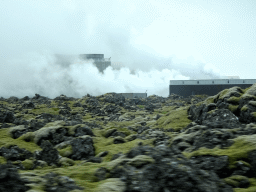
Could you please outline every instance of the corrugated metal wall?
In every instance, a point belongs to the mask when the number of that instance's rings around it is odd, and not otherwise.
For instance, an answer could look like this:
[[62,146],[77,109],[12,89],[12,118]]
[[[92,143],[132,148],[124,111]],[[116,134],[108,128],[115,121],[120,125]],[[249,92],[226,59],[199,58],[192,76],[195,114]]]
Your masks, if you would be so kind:
[[172,93],[183,96],[183,97],[187,97],[191,95],[201,95],[206,94],[210,96],[216,95],[217,94],[221,91],[225,89],[228,89],[235,86],[242,87],[240,88],[244,89],[249,87],[253,85],[251,84],[213,84],[209,85],[169,85],[169,94],[173,94]]

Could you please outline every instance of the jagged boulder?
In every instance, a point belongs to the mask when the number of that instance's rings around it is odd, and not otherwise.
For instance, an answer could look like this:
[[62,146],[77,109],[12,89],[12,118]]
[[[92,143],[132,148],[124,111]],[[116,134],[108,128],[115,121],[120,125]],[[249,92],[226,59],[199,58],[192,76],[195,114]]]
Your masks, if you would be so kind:
[[124,96],[123,96],[120,94],[113,93],[109,93],[105,95],[104,100],[105,102],[115,104],[117,107],[117,105],[120,106],[124,106],[125,101],[126,101]]
[[205,125],[211,128],[237,128],[241,125],[239,121],[238,117],[235,116],[230,110],[226,109],[219,109],[215,110],[210,112],[211,113],[206,113],[203,119],[202,120],[202,125]]
[[28,158],[33,157],[33,154],[30,152],[24,149],[22,149],[17,146],[12,146],[8,148],[4,147],[0,148],[0,156],[3,156],[6,160],[15,161],[19,160],[22,161],[26,159],[30,159]]
[[103,192],[101,191],[108,192],[124,192],[126,191],[126,187],[125,182],[124,182],[117,178],[110,178],[106,180],[106,183],[100,185],[96,190],[96,192]]
[[13,123],[15,121],[15,117],[13,112],[3,112],[1,113],[0,111],[0,123]]
[[25,101],[23,105],[22,106],[23,109],[34,109],[35,108],[35,104],[33,102],[29,101]]
[[59,161],[60,156],[59,155],[58,151],[54,148],[53,147],[51,143],[47,140],[45,142],[45,140],[41,143],[41,147],[43,150],[39,152],[35,152],[35,158],[38,160],[42,160],[48,163],[48,165],[53,165],[53,164],[57,165]]
[[72,101],[76,99],[72,97],[68,97],[65,95],[61,94],[61,95],[53,99],[55,100],[68,101]]
[[87,135],[86,136],[82,136],[76,139],[74,139],[71,141],[72,149],[72,154],[69,158],[73,159],[74,160],[85,160],[90,158],[94,156],[95,156],[95,150],[93,145],[93,141],[91,137]]
[[225,128],[223,127],[231,128],[238,127],[241,125],[239,121],[239,118],[233,114],[230,110],[223,108],[218,109],[215,103],[208,104],[210,105],[203,104],[197,107],[193,105],[188,108],[188,117],[192,120],[201,125],[206,125],[212,128]]
[[26,180],[19,177],[21,176],[19,175],[17,170],[13,165],[9,164],[2,164],[4,165],[0,165],[0,191],[5,192],[25,192],[29,190],[31,188],[25,184],[27,184],[30,183]]
[[75,132],[74,136],[76,137],[86,135],[95,136],[91,129],[87,126],[77,126],[76,130],[75,128]]
[[[154,148],[147,146],[139,146],[134,148],[124,156],[121,156],[109,163],[107,167],[109,171],[110,177],[119,178],[126,183],[126,191],[136,191],[143,192],[150,191],[154,192],[163,191],[192,191],[224,192],[233,191],[232,188],[224,183],[213,170],[206,171],[197,167],[190,161],[180,155],[180,159],[175,158],[175,153],[169,148],[165,146],[158,146]],[[219,170],[225,170],[223,167],[227,166],[227,157],[223,160],[226,164],[220,166],[222,166]],[[217,161],[216,164],[219,167],[217,163],[222,161]],[[211,165],[210,161],[207,166]],[[105,169],[105,173],[109,173]]]
[[61,176],[55,173],[53,173],[51,172],[42,177],[46,179],[46,183],[44,183],[44,187],[47,192],[65,192],[74,191],[72,190],[80,191],[82,192],[84,188],[80,187],[75,184],[74,180],[66,176]]
[[241,109],[239,120],[244,123],[247,123],[256,122],[256,101],[252,100],[251,100],[246,103],[248,104],[243,105],[243,107]]
[[67,116],[71,115],[70,111],[66,109],[62,109],[59,111],[59,115]]
[[116,113],[121,110],[119,107],[115,106],[110,104],[111,105],[107,105],[103,110],[106,112],[104,113],[111,114]]

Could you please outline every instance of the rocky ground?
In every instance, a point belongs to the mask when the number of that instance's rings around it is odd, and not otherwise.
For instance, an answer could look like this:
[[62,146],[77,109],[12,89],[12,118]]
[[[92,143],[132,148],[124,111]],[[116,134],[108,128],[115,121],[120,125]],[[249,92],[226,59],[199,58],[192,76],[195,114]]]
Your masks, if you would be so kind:
[[172,95],[166,98],[153,95],[145,99],[128,99],[113,93],[109,93],[95,97],[88,95],[79,99],[68,97],[62,95],[53,99],[36,94],[33,98],[26,97],[22,98],[13,97],[7,98],[0,98],[0,191],[13,192],[80,192],[84,191],[89,192],[103,191],[108,192],[229,192],[252,192],[256,190],[256,83],[254,85],[244,90],[238,87],[227,89],[211,97],[206,95],[183,98],[177,95]]

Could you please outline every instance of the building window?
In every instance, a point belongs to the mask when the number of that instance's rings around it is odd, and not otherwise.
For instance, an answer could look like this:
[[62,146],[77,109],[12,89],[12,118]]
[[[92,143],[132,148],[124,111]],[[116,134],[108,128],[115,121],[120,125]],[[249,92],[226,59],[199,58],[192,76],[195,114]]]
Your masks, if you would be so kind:
[[195,91],[192,91],[192,95],[195,95]]

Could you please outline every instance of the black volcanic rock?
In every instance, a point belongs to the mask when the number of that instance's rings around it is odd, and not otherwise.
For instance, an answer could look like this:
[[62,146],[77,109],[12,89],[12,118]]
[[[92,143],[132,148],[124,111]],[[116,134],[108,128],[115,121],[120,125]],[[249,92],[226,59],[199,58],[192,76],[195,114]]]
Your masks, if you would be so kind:
[[83,138],[80,138],[72,140],[71,144],[72,146],[72,151],[73,151],[71,156],[70,157],[71,159],[78,160],[85,160],[90,158],[94,156],[95,154],[94,150],[93,141],[91,137],[87,136]]
[[19,160],[24,161],[22,160],[29,159],[31,157],[33,157],[33,154],[30,152],[24,149],[21,149],[17,146],[12,146],[9,148],[4,147],[0,148],[0,156],[3,156],[6,160],[15,161]]
[[41,144],[41,147],[43,150],[37,153],[35,153],[35,158],[38,160],[42,160],[48,163],[48,165],[53,165],[53,164],[57,165],[59,160],[59,154],[57,150],[53,148],[52,144],[47,140],[43,140]]
[[21,179],[19,174],[18,173],[17,169],[12,166],[14,165],[8,164],[2,164],[4,165],[0,165],[0,191],[5,192],[25,192],[29,190],[31,188],[25,185],[29,183],[29,182],[23,179]]
[[[250,181],[256,177],[256,149],[255,145],[256,125],[256,85],[244,90],[236,86],[225,90],[214,96],[191,96],[184,98],[178,95],[171,95],[166,98],[153,95],[146,98],[126,99],[122,96],[114,93],[108,93],[97,97],[88,95],[80,99],[71,98],[64,95],[51,99],[38,95],[32,98],[27,97],[21,99],[14,97],[7,99],[1,98],[0,111],[0,163],[6,162],[15,165],[15,169],[24,170],[17,177],[24,174],[31,178],[32,186],[40,185],[46,191],[58,191],[87,190],[78,187],[72,179],[78,180],[80,184],[88,186],[102,185],[98,189],[105,191],[116,188],[120,191],[125,192],[163,191],[228,192],[243,188],[251,189],[252,185]],[[41,180],[37,174],[40,168],[46,173]],[[73,179],[52,172],[67,173]],[[33,110],[33,105],[25,105],[31,101],[37,108]],[[24,150],[16,146],[25,146]],[[35,169],[33,173],[28,171]],[[4,190],[8,191],[5,186]]]
[[24,102],[24,104],[22,106],[23,109],[34,109],[35,108],[35,104],[34,103],[30,101],[28,101]]
[[15,117],[13,112],[3,112],[1,113],[0,111],[0,123],[13,123],[15,121]]
[[77,186],[76,185],[74,181],[74,180],[66,176],[61,176],[55,173],[49,173],[44,176],[41,176],[47,180],[47,181],[44,186],[46,192],[67,192],[72,191],[76,189],[81,190],[84,188]]

